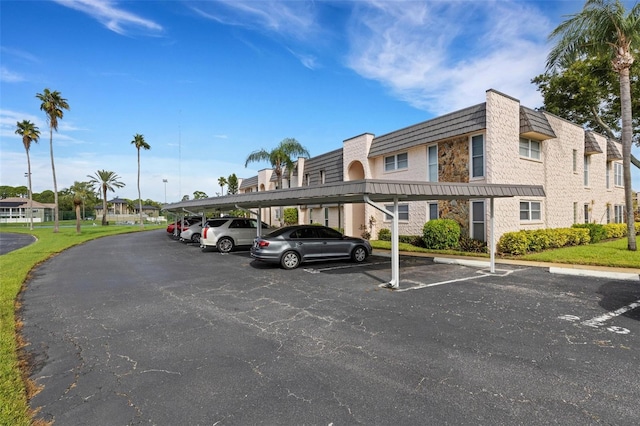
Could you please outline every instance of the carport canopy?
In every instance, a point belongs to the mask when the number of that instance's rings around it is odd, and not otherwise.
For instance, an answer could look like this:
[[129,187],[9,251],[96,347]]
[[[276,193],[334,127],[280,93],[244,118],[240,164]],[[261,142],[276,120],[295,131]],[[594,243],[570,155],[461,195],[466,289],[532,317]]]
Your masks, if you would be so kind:
[[[391,288],[399,288],[399,268],[398,219],[397,214],[399,202],[417,201],[489,199],[490,253],[490,272],[495,273],[494,203],[494,198],[525,197],[545,197],[544,187],[537,185],[518,185],[475,183],[459,183],[375,180],[366,179],[313,186],[306,186],[268,191],[253,192],[177,202],[163,206],[163,210],[176,213],[199,211],[210,209],[228,210],[233,209],[248,209],[257,208],[259,213],[261,208],[280,206],[320,205],[335,204],[366,203],[392,217],[392,248],[391,252],[392,280],[384,286]],[[394,202],[394,212],[389,212],[381,203]]]

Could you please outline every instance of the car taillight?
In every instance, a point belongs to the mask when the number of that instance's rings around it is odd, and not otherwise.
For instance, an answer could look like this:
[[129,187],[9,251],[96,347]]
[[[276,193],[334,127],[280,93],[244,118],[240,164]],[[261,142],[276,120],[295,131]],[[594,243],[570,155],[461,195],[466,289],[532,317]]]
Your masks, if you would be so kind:
[[269,242],[267,241],[262,240],[258,242],[258,246],[259,248],[263,248],[269,246]]
[[189,229],[188,227],[184,227],[183,229],[182,227],[182,231],[185,231]]
[[208,228],[204,228],[203,233],[203,238],[206,238],[207,236],[207,234]]

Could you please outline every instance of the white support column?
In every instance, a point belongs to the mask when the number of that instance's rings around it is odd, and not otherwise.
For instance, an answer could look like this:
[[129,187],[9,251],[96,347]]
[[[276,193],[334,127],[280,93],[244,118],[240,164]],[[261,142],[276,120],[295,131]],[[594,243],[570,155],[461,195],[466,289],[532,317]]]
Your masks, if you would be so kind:
[[390,212],[382,206],[375,203],[365,194],[363,198],[365,202],[381,212],[392,217],[392,222],[391,243],[392,247],[391,252],[391,257],[392,277],[390,282],[384,285],[385,288],[399,289],[399,257],[398,214],[397,215],[398,207],[398,198],[394,197],[394,212]]
[[490,200],[490,210],[489,214],[490,218],[490,272],[495,274],[495,253],[496,249],[495,244],[495,239],[494,216],[494,202],[495,198],[491,197]]

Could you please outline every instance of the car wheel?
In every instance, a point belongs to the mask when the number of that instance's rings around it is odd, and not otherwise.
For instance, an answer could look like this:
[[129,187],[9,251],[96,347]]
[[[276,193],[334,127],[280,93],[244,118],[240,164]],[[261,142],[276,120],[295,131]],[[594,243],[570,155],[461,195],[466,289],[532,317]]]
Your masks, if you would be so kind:
[[191,238],[191,241],[195,243],[199,243],[201,235],[198,233],[194,233]]
[[281,265],[283,268],[288,270],[297,268],[300,263],[300,258],[299,254],[294,251],[288,251],[284,253],[281,259]]
[[362,262],[366,259],[367,255],[367,252],[365,248],[361,246],[357,246],[352,252],[351,257],[354,262],[358,263]]
[[228,253],[232,251],[234,247],[234,243],[233,242],[230,238],[225,237],[220,239],[217,243],[217,248],[220,253]]

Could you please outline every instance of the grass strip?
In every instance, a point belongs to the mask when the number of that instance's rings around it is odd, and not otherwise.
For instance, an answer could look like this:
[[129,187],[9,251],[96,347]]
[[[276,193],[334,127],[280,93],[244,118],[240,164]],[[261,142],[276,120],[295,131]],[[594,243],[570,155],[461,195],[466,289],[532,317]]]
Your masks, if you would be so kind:
[[[36,228],[32,231],[25,227],[0,226],[0,232],[22,233],[35,236],[37,241],[28,246],[0,256],[0,425],[25,426],[32,424],[32,414],[28,405],[29,394],[35,391],[32,384],[25,380],[22,375],[25,367],[19,357],[19,350],[23,344],[19,338],[20,324],[15,312],[19,307],[17,298],[33,267],[68,248],[105,236],[141,231],[139,225],[125,226],[85,226],[80,234],[76,234],[75,227],[64,227],[61,221],[60,233],[56,233],[49,227]],[[159,229],[163,226],[153,225],[144,227],[144,230]]]

